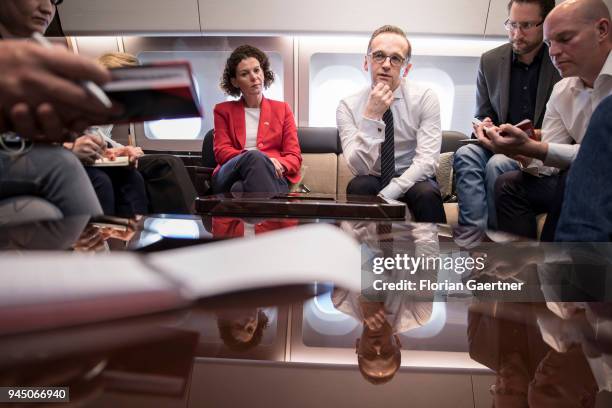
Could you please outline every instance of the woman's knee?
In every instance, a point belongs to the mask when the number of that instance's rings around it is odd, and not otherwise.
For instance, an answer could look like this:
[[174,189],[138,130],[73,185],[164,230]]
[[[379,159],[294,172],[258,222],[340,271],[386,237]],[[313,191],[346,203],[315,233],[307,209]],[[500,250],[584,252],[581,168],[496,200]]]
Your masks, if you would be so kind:
[[241,163],[250,167],[263,167],[272,165],[273,166],[268,156],[260,151],[258,150],[250,150],[244,153],[243,152],[243,157]]

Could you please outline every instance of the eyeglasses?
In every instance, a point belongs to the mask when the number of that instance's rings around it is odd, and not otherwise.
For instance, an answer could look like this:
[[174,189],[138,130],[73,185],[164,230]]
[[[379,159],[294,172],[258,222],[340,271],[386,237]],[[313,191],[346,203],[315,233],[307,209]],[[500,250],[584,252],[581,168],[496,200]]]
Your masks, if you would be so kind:
[[356,353],[359,357],[369,359],[381,358],[386,359],[390,358],[401,349],[402,345],[400,340],[397,334],[392,335],[392,340],[390,344],[386,344],[382,349],[376,350],[372,347],[366,347],[362,350],[360,350],[360,345],[361,341],[358,337],[356,340]]
[[367,55],[374,61],[379,64],[383,64],[388,58],[390,63],[393,67],[399,67],[403,65],[408,59],[395,54],[393,55],[387,55],[381,51],[377,51]]
[[64,1],[62,0],[51,0],[51,3],[55,6],[56,6],[62,3]]
[[544,21],[538,22],[540,23],[530,22],[514,22],[509,20],[511,19],[507,19],[504,23],[504,26],[507,31],[514,31],[518,29],[525,32],[525,31],[529,31],[533,29],[542,25]]

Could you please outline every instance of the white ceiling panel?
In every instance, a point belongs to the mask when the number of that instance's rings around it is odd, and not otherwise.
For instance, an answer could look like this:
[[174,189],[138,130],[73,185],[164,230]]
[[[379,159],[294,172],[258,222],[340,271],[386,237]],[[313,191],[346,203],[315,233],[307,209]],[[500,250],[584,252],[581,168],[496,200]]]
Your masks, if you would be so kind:
[[200,34],[200,29],[198,5],[197,0],[89,0],[67,1],[58,7],[64,31],[67,35],[95,35],[146,34],[185,33]]

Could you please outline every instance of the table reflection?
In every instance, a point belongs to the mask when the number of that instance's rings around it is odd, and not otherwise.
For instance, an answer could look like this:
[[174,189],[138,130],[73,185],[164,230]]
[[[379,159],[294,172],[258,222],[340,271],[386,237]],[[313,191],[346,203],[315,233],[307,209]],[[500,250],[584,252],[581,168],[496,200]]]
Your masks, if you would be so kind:
[[[367,407],[379,387],[392,407],[425,394],[427,402],[469,396],[472,406],[549,407],[606,406],[612,386],[612,286],[609,281],[611,252],[609,244],[544,244],[521,241],[511,237],[441,225],[383,221],[177,216],[160,215],[147,217],[116,227],[79,218],[0,229],[0,247],[23,252],[27,249],[100,252],[112,257],[114,251],[136,250],[154,252],[182,246],[245,238],[256,239],[259,234],[315,223],[329,224],[358,240],[362,256],[359,273],[364,290],[370,288],[373,280],[465,284],[461,289],[442,288],[395,291],[352,291],[335,284],[332,270],[328,282],[310,283],[315,289],[293,296],[288,288],[252,293],[240,292],[192,302],[174,314],[158,320],[151,315],[0,337],[0,385],[70,385],[72,398],[83,406],[133,406],[125,398],[118,404],[108,403],[114,398],[150,395],[155,406],[160,397],[172,399],[179,406],[224,406],[223,391],[214,388],[217,365],[229,362],[235,376],[221,377],[229,388],[257,384],[251,396],[256,402],[267,400],[255,391],[274,373],[283,372],[277,387],[299,389],[302,385],[292,374],[306,367],[317,375],[337,374],[338,384],[330,397],[355,393]],[[376,276],[371,272],[374,259],[401,254],[413,258],[455,259],[487,255],[484,268],[469,267],[449,269],[443,263],[406,270],[395,266]],[[477,282],[524,282],[523,291],[476,291],[464,287],[468,279]],[[468,388],[449,389],[447,399],[432,388],[409,388],[420,377],[434,383],[452,378]],[[251,373],[248,383],[238,378],[242,371]],[[316,400],[315,396],[301,395],[306,404]],[[278,400],[284,406],[293,406],[291,398]],[[202,264],[203,273],[215,273]],[[281,248],[272,248],[268,257]]]

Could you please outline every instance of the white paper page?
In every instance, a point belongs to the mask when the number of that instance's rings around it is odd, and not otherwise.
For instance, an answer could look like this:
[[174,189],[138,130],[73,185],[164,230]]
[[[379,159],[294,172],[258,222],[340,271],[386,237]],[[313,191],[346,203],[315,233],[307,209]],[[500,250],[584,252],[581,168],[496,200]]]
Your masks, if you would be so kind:
[[250,238],[231,240],[167,251],[147,256],[148,262],[178,282],[196,298],[249,289],[283,285],[310,283],[314,281],[332,281],[348,290],[359,291],[361,287],[361,273],[360,268],[361,256],[359,243],[336,227],[321,224],[304,226],[271,232]]
[[169,66],[144,66],[136,68],[122,69],[118,69],[113,72],[113,80],[102,87],[102,89],[109,92],[116,91],[124,91],[150,89],[178,88],[185,87],[191,88],[192,83],[188,64],[180,64]]
[[102,296],[110,294],[116,295],[129,293],[172,289],[172,284],[145,266],[136,254],[123,253],[103,254],[85,254],[66,252],[30,252],[26,253],[3,253],[0,258],[2,281],[0,288],[0,308],[18,304],[34,304],[60,300],[67,301]]

